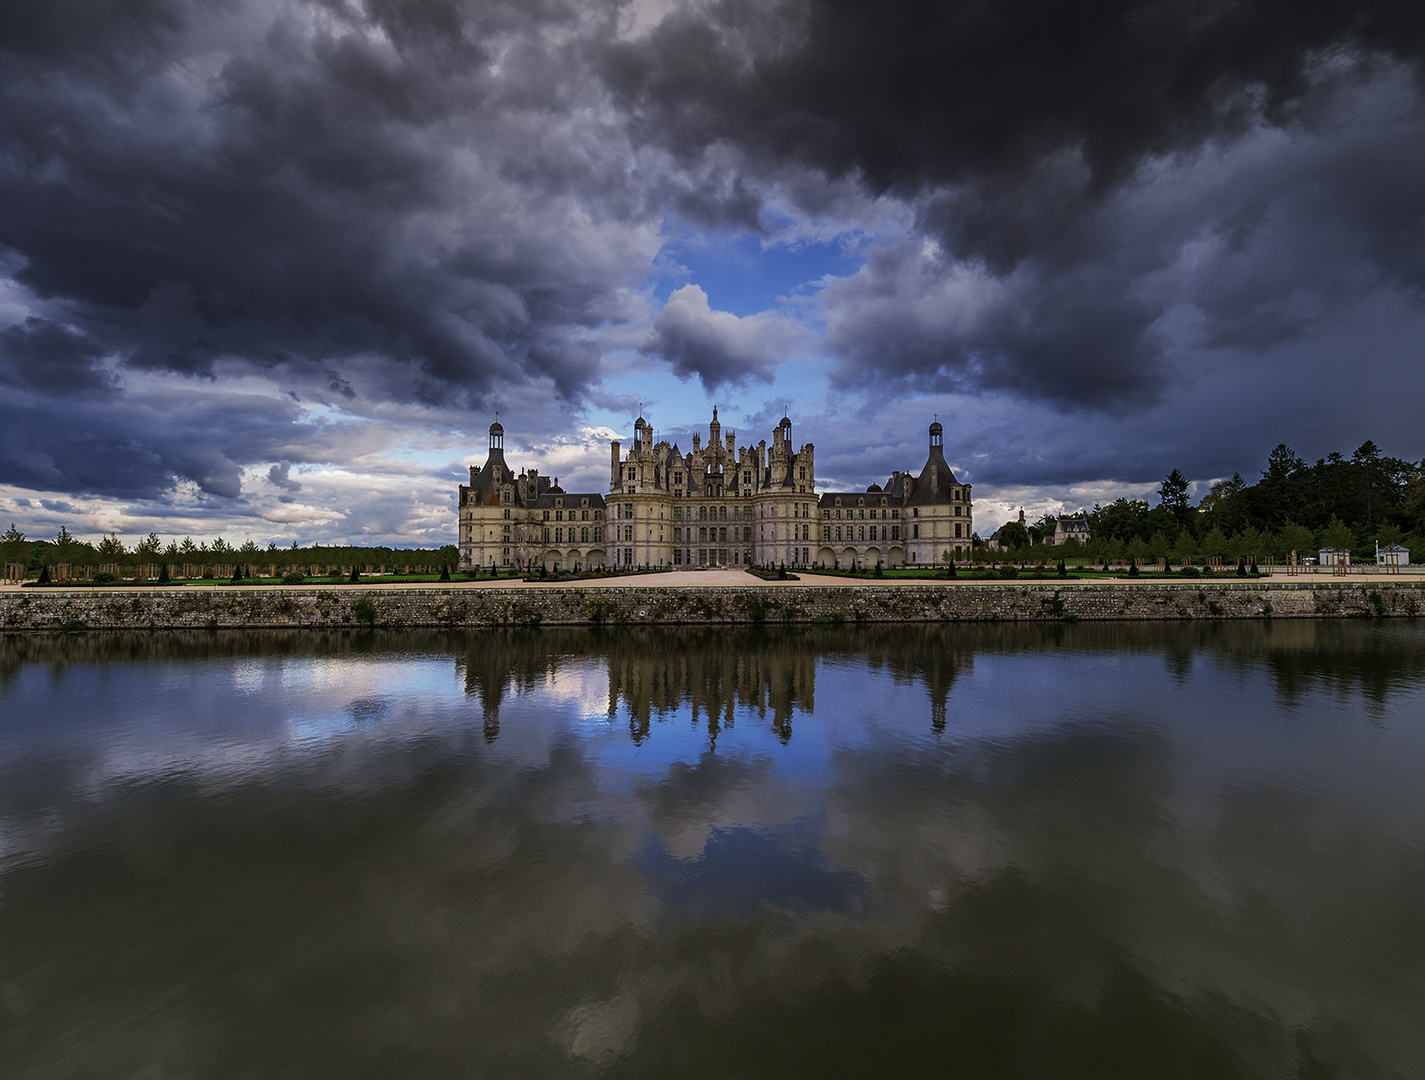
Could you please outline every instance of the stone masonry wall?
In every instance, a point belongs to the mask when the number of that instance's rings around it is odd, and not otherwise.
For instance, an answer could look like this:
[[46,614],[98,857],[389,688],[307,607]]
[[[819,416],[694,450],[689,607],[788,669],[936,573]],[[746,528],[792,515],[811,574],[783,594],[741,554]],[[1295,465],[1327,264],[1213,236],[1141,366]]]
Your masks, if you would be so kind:
[[573,588],[387,589],[372,587],[305,589],[186,589],[25,591],[0,594],[0,631],[12,632],[98,629],[356,627],[367,625],[411,627],[815,622],[1150,620],[1410,616],[1425,614],[1425,583],[1268,583],[1249,581],[1062,586],[1051,583],[831,587],[793,586]]

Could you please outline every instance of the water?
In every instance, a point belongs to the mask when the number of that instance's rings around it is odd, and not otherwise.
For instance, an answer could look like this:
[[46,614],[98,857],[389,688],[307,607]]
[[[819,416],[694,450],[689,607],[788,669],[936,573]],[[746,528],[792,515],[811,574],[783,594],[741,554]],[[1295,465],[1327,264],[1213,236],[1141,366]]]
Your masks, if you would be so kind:
[[0,1073],[8,1077],[708,1076],[1239,1077],[1419,1076],[1425,1069],[1425,626],[1407,623],[1299,623],[316,634],[162,634],[0,639]]

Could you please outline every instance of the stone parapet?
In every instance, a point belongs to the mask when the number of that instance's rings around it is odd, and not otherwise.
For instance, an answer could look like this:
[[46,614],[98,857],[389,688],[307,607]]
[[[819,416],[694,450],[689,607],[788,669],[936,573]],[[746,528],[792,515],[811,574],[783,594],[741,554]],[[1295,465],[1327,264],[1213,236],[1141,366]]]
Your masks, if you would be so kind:
[[547,626],[838,622],[845,623],[1062,621],[1410,617],[1425,614],[1425,582],[1350,582],[1270,583],[1230,582],[1058,585],[1051,583],[860,586],[742,586],[719,588],[630,587],[615,589],[566,588],[400,589],[369,588],[212,590],[32,590],[0,594],[0,630],[7,632],[82,630],[296,628]]

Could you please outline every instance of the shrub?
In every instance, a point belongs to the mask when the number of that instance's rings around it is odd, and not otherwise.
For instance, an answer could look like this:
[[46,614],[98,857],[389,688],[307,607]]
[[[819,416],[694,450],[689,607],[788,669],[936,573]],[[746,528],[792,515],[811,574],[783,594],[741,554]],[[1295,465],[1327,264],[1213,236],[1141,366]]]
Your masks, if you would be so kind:
[[1057,569],[1057,576],[1060,578],[1067,578],[1068,574],[1065,560],[1061,558],[1059,561]]
[[359,568],[355,565],[353,565],[350,575],[348,579],[349,583],[359,583],[360,577]]
[[1194,565],[1189,563],[1183,565],[1179,572],[1180,576],[1187,578],[1200,578],[1202,575],[1201,571]]
[[374,623],[375,613],[375,606],[371,596],[361,596],[352,607],[353,614],[358,621],[368,624]]
[[287,585],[300,585],[306,583],[306,576],[299,570],[292,570],[285,574],[281,580],[282,584]]
[[1019,572],[1017,568],[1011,564],[1007,563],[999,569],[999,577],[1004,580],[1017,580],[1019,576]]
[[958,575],[957,569],[953,560],[951,560],[948,564],[945,576],[948,579],[956,579]]
[[235,565],[233,575],[230,581],[234,584],[240,583],[244,577],[243,571],[241,565]]
[[47,563],[41,566],[40,573],[37,580],[37,584],[46,584],[50,583],[51,579]]
[[157,580],[159,584],[167,584],[170,580],[169,568],[167,563],[160,564],[160,571]]
[[442,562],[440,572],[439,581],[444,582],[450,582],[451,579],[448,566]]
[[215,575],[212,566],[205,566],[201,575],[202,579],[209,580],[214,579]]

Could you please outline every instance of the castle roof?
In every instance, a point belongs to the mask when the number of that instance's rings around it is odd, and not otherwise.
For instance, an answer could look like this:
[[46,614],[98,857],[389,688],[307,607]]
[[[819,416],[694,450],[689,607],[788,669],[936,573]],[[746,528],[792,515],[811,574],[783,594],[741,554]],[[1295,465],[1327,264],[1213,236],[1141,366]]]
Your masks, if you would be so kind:
[[932,505],[951,502],[953,489],[958,483],[939,445],[933,445],[925,465],[913,483],[909,497],[905,500],[906,506]]

